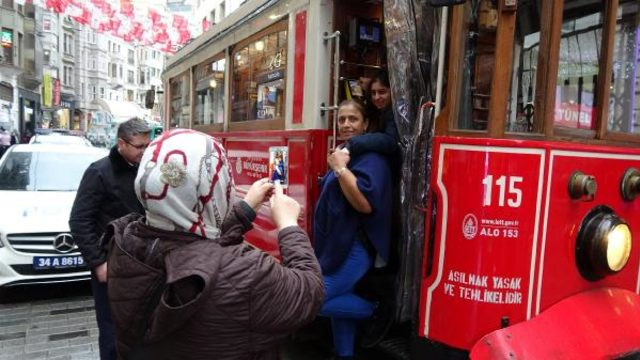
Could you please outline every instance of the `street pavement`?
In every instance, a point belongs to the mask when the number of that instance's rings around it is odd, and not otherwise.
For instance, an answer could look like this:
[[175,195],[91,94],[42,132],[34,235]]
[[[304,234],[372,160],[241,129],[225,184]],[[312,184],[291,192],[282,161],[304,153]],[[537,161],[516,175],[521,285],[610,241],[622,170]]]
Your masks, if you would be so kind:
[[88,283],[53,285],[11,288],[1,294],[0,313],[0,360],[17,359],[93,360],[99,359],[98,334],[93,301]]
[[[98,332],[91,289],[88,282],[81,283],[46,285],[10,288],[0,292],[0,360],[44,359],[67,360],[99,360]],[[323,360],[332,359],[329,324],[327,320],[320,319],[289,339],[281,349],[281,360]],[[360,355],[356,358],[364,360],[385,360],[390,358],[379,353],[360,350]]]

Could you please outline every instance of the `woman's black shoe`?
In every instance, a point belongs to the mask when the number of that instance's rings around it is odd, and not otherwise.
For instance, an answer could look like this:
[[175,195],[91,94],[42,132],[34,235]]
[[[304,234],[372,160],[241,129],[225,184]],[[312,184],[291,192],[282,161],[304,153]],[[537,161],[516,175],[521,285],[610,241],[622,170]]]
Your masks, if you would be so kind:
[[360,346],[364,348],[372,348],[382,340],[389,330],[393,322],[393,308],[387,302],[378,302],[372,316],[365,324],[365,330],[361,341]]

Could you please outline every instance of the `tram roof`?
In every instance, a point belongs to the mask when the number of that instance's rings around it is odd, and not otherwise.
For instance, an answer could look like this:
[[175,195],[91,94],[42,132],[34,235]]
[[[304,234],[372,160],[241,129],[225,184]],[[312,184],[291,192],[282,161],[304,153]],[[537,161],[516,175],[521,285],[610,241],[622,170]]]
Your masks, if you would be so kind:
[[[212,26],[212,28],[205,32],[182,48],[173,56],[168,58],[163,75],[163,81],[176,75],[182,71],[171,71],[186,59],[186,55],[189,54],[193,56],[206,49],[207,45],[224,38],[243,25],[266,11],[281,0],[248,0],[237,9],[219,23]],[[202,59],[196,63],[204,60],[214,54],[207,53],[202,55]],[[275,17],[274,22],[280,19]]]

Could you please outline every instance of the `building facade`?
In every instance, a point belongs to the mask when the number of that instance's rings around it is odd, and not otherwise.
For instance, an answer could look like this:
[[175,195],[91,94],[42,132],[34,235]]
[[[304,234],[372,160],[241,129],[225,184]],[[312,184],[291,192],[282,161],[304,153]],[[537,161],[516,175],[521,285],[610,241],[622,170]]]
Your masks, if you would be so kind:
[[41,74],[36,62],[37,57],[36,50],[36,8],[31,4],[20,5],[12,0],[1,0],[0,7],[0,125],[9,131],[22,132],[28,127],[32,127],[38,120],[41,105],[39,93],[39,88],[41,84]]

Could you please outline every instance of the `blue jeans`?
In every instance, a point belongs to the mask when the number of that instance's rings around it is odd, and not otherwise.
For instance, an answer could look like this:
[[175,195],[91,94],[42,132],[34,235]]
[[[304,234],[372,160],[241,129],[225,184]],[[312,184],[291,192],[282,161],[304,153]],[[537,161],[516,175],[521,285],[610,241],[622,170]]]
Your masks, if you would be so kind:
[[325,301],[319,315],[331,318],[334,345],[338,356],[353,356],[354,350],[356,327],[358,320],[369,318],[373,312],[375,305],[354,294],[354,286],[366,273],[372,265],[372,259],[361,239],[357,238],[354,243],[345,261],[334,274],[324,276],[325,296]]
[[91,283],[95,306],[96,316],[99,333],[99,340],[100,360],[116,360],[115,335],[111,318],[107,288],[107,283],[102,283],[97,280],[96,276],[92,272]]

